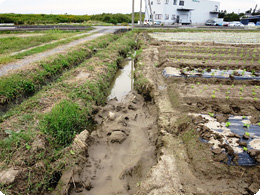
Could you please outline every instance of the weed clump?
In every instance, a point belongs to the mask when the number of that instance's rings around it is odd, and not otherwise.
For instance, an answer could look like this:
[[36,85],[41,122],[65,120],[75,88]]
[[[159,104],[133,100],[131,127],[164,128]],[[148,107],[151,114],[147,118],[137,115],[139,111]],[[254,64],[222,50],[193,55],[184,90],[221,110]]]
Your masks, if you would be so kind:
[[85,114],[79,107],[77,104],[66,100],[64,100],[64,101],[58,104],[53,108],[51,112],[45,115],[43,120],[41,122],[41,130],[45,133],[51,135],[54,139],[55,137],[55,143],[64,146],[69,145],[72,141],[75,135],[81,131],[84,127],[86,127],[87,122],[87,118]]

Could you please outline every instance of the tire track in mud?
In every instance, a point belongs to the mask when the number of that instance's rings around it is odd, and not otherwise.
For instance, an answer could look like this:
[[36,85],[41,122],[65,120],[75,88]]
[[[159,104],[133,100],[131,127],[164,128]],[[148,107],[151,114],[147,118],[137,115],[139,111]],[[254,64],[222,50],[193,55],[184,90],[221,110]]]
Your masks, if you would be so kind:
[[91,194],[95,195],[100,194],[133,194],[137,189],[151,167],[156,164],[156,144],[158,136],[157,127],[157,110],[155,106],[149,103],[145,103],[143,97],[133,92],[132,92],[120,103],[114,99],[109,101],[107,105],[103,108],[96,108],[96,112],[95,121],[99,124],[97,130],[92,132],[90,138],[90,145],[88,149],[89,157],[80,174],[74,176],[76,187],[71,187],[69,194]]

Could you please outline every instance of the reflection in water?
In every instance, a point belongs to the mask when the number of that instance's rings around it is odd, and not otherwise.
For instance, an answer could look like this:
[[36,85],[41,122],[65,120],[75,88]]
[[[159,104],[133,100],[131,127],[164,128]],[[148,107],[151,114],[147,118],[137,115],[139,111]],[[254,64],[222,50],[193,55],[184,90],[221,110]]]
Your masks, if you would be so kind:
[[112,83],[109,92],[110,90],[110,94],[107,99],[108,100],[115,98],[115,97],[120,101],[132,90],[133,90],[134,81],[133,77],[134,65],[134,59],[127,59],[126,61],[122,62],[121,67],[122,65],[123,69],[119,69]]

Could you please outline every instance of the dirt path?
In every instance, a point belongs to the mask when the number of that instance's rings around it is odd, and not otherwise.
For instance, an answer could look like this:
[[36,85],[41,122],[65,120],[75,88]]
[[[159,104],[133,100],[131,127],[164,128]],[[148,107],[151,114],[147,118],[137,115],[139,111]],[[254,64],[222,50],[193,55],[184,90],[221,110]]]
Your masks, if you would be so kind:
[[9,73],[9,71],[11,71],[16,70],[20,68],[28,65],[38,61],[43,60],[43,59],[53,55],[56,54],[63,52],[72,47],[74,47],[87,41],[95,39],[105,34],[112,33],[119,29],[117,28],[98,27],[98,28],[88,32],[90,34],[96,32],[96,34],[74,41],[70,42],[69,44],[60,46],[56,48],[40,53],[30,56],[24,58],[24,59],[14,62],[10,63],[5,65],[0,68],[0,77],[5,75]]
[[99,125],[96,131],[92,132],[90,138],[91,142],[88,151],[89,156],[88,160],[82,168],[81,172],[77,175],[73,175],[77,188],[72,188],[69,194],[110,194],[133,194],[151,167],[156,164],[156,150],[155,143],[157,139],[157,127],[156,123],[157,115],[157,111],[155,105],[146,104],[141,96],[131,92],[123,102],[119,103],[115,100],[109,101],[108,105],[100,109],[95,118],[96,121]]

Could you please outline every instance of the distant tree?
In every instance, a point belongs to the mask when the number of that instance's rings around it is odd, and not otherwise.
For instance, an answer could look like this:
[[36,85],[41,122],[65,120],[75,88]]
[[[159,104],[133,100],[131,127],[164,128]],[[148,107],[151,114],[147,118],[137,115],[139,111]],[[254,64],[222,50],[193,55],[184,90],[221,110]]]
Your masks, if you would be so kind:
[[233,12],[232,13],[226,14],[224,17],[224,21],[240,21],[240,16],[237,14]]
[[223,11],[222,9],[219,14],[219,18],[224,18],[227,13],[227,11],[225,10]]

